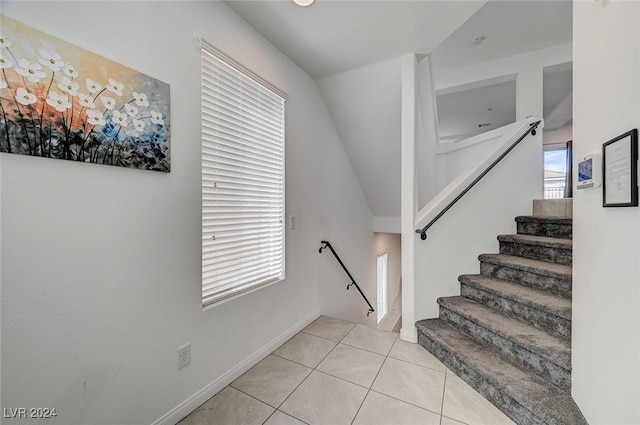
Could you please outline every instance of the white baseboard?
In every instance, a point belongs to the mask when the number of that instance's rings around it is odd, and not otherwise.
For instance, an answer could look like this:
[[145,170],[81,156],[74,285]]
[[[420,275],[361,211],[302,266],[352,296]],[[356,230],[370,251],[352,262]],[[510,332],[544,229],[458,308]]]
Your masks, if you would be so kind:
[[408,342],[415,343],[419,342],[418,341],[417,330],[416,328],[406,330],[405,328],[402,328],[400,332],[400,336],[401,340]]
[[240,362],[226,373],[218,378],[177,406],[155,421],[152,425],[174,425],[185,417],[194,410],[235,380],[276,349],[303,329],[320,315],[320,309],[304,318],[298,322],[282,334],[247,358]]

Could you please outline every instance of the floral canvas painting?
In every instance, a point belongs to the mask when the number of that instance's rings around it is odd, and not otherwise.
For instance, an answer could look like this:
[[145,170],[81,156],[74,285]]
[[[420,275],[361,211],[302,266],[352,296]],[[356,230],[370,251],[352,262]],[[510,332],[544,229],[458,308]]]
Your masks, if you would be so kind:
[[168,172],[170,171],[170,100],[169,85],[151,77],[4,16],[0,16],[0,152],[35,156]]

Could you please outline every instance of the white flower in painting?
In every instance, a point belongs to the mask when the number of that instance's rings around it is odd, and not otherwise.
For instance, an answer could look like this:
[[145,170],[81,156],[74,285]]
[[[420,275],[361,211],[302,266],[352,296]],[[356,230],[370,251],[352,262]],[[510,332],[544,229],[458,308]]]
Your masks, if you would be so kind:
[[8,85],[6,81],[0,79],[0,89],[4,89],[8,87]]
[[147,99],[147,95],[144,93],[139,93],[134,91],[132,94],[134,98],[136,105],[141,106],[149,106],[149,103]]
[[58,86],[61,90],[71,95],[72,96],[77,96],[79,87],[78,83],[73,81],[66,76],[63,76],[59,81]]
[[144,121],[135,119],[133,119],[132,122],[134,127],[136,131],[141,133],[143,132],[145,128],[145,124]]
[[94,100],[91,96],[83,94],[84,93],[78,93],[79,102],[83,107],[91,109],[95,108],[95,105]]
[[45,50],[47,49],[38,49],[41,57],[39,61],[41,64],[49,68],[51,71],[56,72],[60,70],[64,66],[64,62],[62,61],[60,56],[57,52]]
[[87,90],[91,93],[95,93],[101,90],[102,86],[98,83],[88,78],[85,81]]
[[39,63],[31,62],[26,59],[22,58],[18,60],[18,64],[16,68],[16,72],[22,76],[27,78],[30,82],[36,83],[42,78],[46,75]]
[[157,124],[163,125],[164,123],[163,117],[162,113],[154,111],[152,111],[150,112],[151,116],[151,122]]
[[71,78],[75,78],[78,77],[79,73],[78,72],[72,64],[67,63],[67,64],[64,65],[64,69],[63,70],[65,74],[66,75]]
[[107,109],[111,110],[115,108],[116,104],[115,98],[114,100],[113,98],[106,96],[102,96],[101,99],[102,102],[106,109]]
[[11,58],[0,55],[0,69],[7,69],[12,67],[14,63],[13,62],[11,59]]
[[138,113],[138,109],[134,106],[128,103],[124,105],[126,113],[130,116],[132,117],[137,115]]
[[37,99],[35,95],[31,93],[30,93],[25,89],[21,87],[17,89],[16,96],[16,100],[20,103],[24,105],[29,105],[35,103]]
[[107,123],[104,119],[103,113],[99,111],[94,109],[89,109],[91,110],[87,110],[87,114],[88,118],[87,121],[89,124],[96,125],[104,125]]
[[11,47],[12,43],[7,39],[1,35],[0,36],[0,49],[1,47],[5,47],[7,48]]
[[53,107],[59,112],[63,112],[71,107],[72,105],[67,96],[62,94],[58,94],[56,91],[51,90],[47,99],[46,100],[47,104]]
[[119,111],[113,111],[112,118],[112,122],[118,124],[119,124],[123,127],[127,125],[127,121],[128,117],[127,115],[122,113]]
[[118,82],[115,80],[110,78],[109,80],[108,78],[107,90],[111,91],[112,92],[118,96],[122,96],[122,91],[124,87],[122,83]]

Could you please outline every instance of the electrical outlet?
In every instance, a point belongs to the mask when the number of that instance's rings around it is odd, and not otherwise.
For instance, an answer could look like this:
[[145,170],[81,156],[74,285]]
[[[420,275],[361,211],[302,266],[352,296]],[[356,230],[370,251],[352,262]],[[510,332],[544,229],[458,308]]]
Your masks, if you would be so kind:
[[184,346],[179,348],[177,351],[178,358],[177,365],[178,370],[190,364],[191,360],[191,354],[190,343]]

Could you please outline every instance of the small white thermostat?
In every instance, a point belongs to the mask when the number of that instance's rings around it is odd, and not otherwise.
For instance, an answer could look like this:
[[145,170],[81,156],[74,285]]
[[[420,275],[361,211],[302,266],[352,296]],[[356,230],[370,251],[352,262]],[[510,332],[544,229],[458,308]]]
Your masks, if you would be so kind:
[[578,176],[577,189],[598,188],[602,183],[602,169],[601,154],[590,154],[578,160]]

